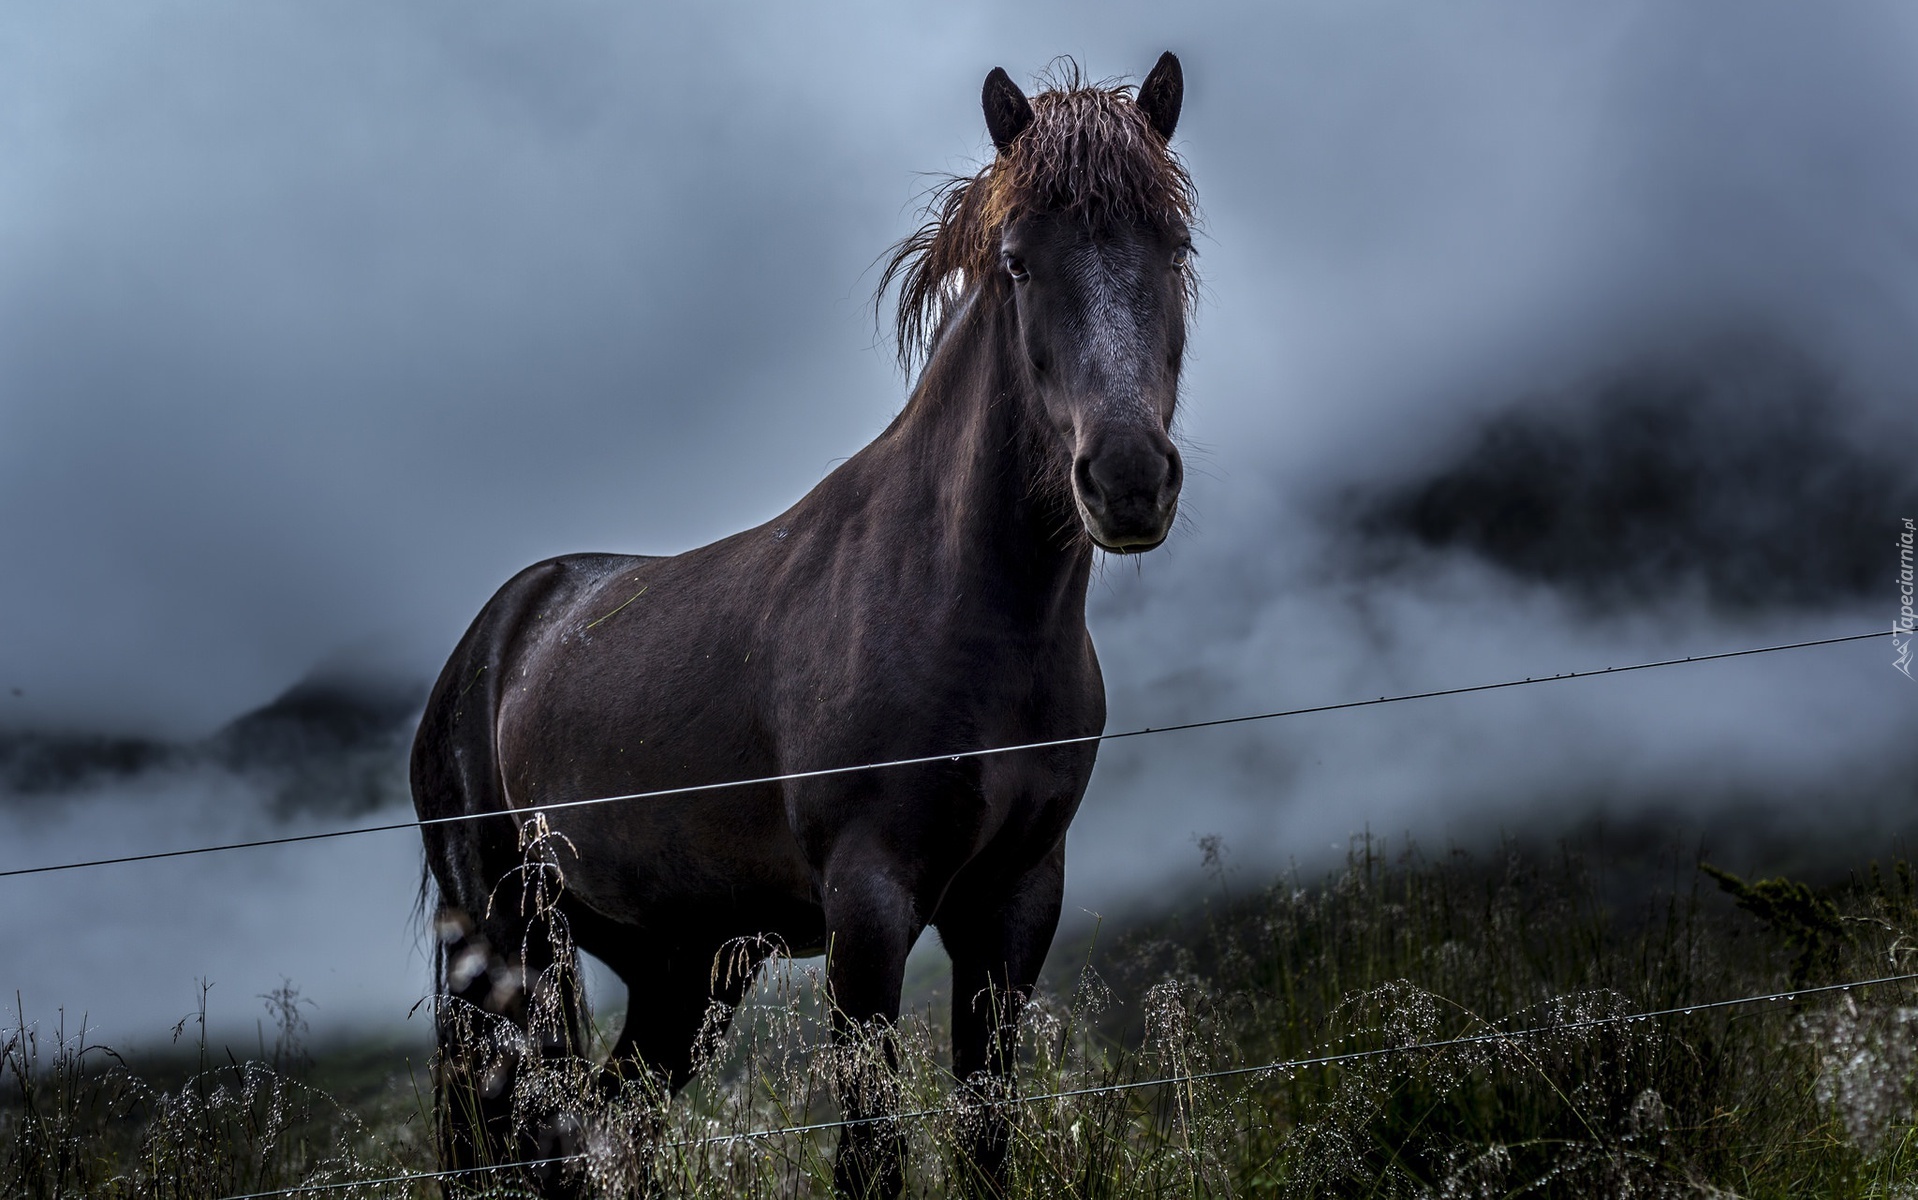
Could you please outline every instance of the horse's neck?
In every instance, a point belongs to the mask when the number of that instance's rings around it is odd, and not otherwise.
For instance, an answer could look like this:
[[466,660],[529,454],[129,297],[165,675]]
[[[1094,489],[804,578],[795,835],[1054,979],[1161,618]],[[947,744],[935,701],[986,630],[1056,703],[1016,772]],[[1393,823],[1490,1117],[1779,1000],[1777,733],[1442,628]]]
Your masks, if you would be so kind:
[[1081,621],[1092,556],[1063,482],[1067,466],[1054,459],[1056,433],[1039,426],[1039,406],[1017,365],[1017,332],[1011,307],[978,302],[974,293],[943,332],[905,410],[890,433],[915,475],[931,551],[949,559],[955,573],[994,575],[988,586],[1016,591],[1040,611]]

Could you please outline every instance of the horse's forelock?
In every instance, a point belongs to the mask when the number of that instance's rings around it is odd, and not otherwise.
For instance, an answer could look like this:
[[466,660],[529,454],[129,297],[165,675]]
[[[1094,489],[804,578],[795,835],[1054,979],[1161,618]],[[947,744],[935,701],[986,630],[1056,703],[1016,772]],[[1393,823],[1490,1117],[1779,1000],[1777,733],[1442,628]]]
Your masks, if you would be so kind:
[[1088,223],[1127,222],[1170,228],[1196,220],[1196,197],[1188,172],[1133,98],[1131,87],[1084,83],[1068,59],[1055,74],[1054,86],[1032,98],[1033,120],[1008,149],[975,176],[953,176],[934,188],[926,208],[928,221],[891,250],[879,284],[881,297],[897,281],[896,336],[899,358],[908,366],[931,349],[947,310],[968,279],[996,279],[1001,233],[1008,222],[1030,213],[1054,213],[1080,218]]

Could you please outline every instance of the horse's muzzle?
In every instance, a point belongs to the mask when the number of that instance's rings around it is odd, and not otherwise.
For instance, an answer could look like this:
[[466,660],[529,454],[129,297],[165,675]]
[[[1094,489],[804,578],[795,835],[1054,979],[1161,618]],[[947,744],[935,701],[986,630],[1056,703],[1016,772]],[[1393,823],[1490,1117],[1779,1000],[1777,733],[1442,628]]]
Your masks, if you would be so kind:
[[1104,438],[1093,453],[1082,454],[1074,461],[1072,477],[1075,501],[1087,533],[1100,548],[1116,553],[1141,553],[1155,548],[1166,539],[1174,519],[1183,478],[1181,455],[1167,436],[1135,433],[1128,436]]

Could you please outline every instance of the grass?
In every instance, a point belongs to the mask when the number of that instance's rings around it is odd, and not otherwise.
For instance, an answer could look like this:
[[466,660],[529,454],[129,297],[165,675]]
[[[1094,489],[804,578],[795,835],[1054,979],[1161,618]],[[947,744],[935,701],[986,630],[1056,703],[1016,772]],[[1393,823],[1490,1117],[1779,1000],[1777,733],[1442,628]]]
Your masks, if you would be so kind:
[[[1011,1195],[1022,1197],[1918,1197],[1918,989],[1907,983],[1637,1021],[1608,1018],[1917,969],[1918,884],[1904,859],[1826,887],[1698,870],[1680,855],[1627,874],[1597,853],[1507,845],[1486,856],[1393,851],[1360,839],[1343,868],[1318,881],[1285,878],[1250,893],[1216,870],[1210,896],[1060,959],[1022,1029],[1022,1094],[1078,1093],[1019,1105],[1014,1126]],[[0,1038],[0,1196],[209,1197],[431,1169],[428,1074],[375,1054],[307,1056],[298,994],[289,988],[266,1000],[278,1035],[241,1059],[182,1029],[186,1058],[129,1063],[72,1031],[35,1027],[22,1013]],[[637,1087],[607,1100],[586,1097],[584,1062],[559,1063],[523,1086],[530,1104],[568,1106],[585,1143],[588,1194],[806,1198],[829,1193],[831,1132],[742,1139],[737,1134],[834,1118],[820,981],[812,964],[781,963],[761,981],[725,1038],[711,1041],[707,1073],[670,1103]],[[956,1131],[976,1116],[952,1100],[938,1002],[901,1020],[901,1107],[935,1112],[904,1123],[912,1159],[908,1195],[945,1196],[965,1172]],[[1083,1090],[1360,1050],[1372,1057],[1116,1091]],[[335,1196],[435,1195],[430,1185],[360,1185]],[[1544,1032],[1429,1049],[1410,1048],[1458,1036],[1543,1027]],[[490,1195],[523,1194],[501,1177]]]

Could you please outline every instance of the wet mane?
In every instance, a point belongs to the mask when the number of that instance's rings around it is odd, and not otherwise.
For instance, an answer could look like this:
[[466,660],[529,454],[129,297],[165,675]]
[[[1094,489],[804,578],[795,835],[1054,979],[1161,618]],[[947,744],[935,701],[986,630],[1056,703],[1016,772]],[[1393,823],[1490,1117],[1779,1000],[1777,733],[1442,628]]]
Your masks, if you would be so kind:
[[1113,223],[1141,223],[1164,230],[1196,220],[1196,194],[1186,169],[1135,101],[1132,86],[1084,82],[1076,63],[1068,58],[1046,74],[1047,89],[1030,98],[1034,118],[1011,145],[975,176],[951,176],[933,189],[925,210],[929,220],[888,252],[878,291],[881,298],[896,281],[899,285],[895,316],[897,352],[905,367],[929,354],[952,303],[962,295],[969,280],[998,278],[1000,235],[1008,222],[1033,212],[1075,216],[1091,227]]

